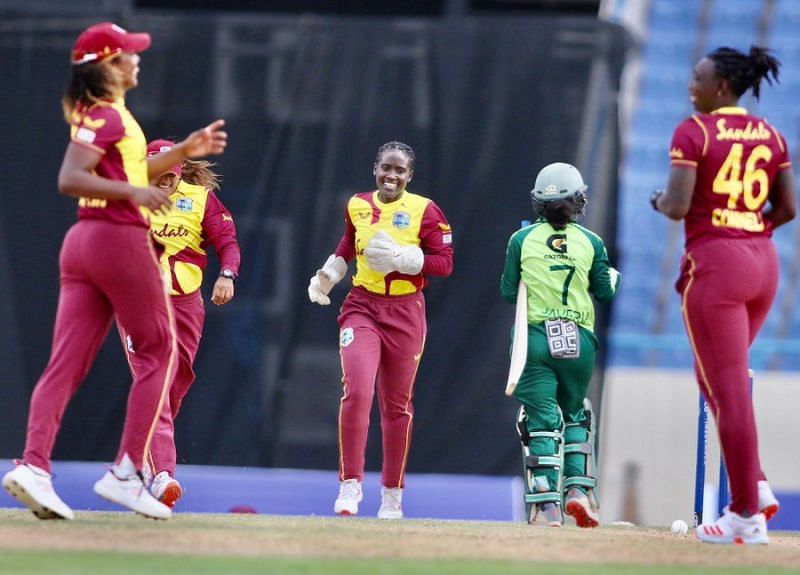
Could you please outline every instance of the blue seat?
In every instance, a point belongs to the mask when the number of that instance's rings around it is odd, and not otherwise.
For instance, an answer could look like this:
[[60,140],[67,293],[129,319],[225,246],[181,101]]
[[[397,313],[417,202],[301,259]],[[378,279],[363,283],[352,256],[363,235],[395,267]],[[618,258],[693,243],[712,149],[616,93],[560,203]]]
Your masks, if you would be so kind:
[[773,22],[773,26],[779,25],[784,25],[788,27],[794,26],[796,31],[798,26],[800,26],[800,4],[795,0],[777,0],[775,3],[772,22]]
[[651,324],[653,312],[652,298],[649,291],[626,285],[620,292],[614,303],[612,314],[612,326],[616,329],[629,333],[647,333]]
[[705,52],[709,52],[721,46],[727,46],[741,51],[747,54],[749,50],[750,45],[759,42],[757,23],[748,21],[747,26],[743,25],[716,25],[712,26],[707,37],[706,48]]
[[643,365],[644,360],[644,356],[641,350],[627,347],[619,347],[611,343],[609,346],[609,351],[608,360],[610,365],[625,367],[634,367]]
[[757,25],[761,17],[764,9],[763,2],[751,0],[726,0],[713,2],[711,16],[712,25],[717,25],[717,23],[727,23],[733,21],[747,20]]
[[625,166],[630,165],[631,169],[643,172],[659,172],[667,165],[669,160],[667,154],[659,150],[652,150],[644,148],[642,149],[634,149],[629,152],[623,160]]
[[698,16],[700,2],[697,0],[683,0],[679,2],[672,0],[652,0],[650,7],[650,19],[651,23],[656,23],[659,27],[664,22],[668,22],[675,21],[681,23],[685,28],[687,22],[690,22]]

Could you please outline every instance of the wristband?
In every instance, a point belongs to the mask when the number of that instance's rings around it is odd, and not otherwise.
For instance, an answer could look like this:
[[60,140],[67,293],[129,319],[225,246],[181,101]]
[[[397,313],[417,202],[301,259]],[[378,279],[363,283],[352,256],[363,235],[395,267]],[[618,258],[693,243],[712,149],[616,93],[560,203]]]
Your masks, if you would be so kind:
[[220,272],[219,276],[224,278],[229,279],[235,282],[238,278],[238,276],[228,269],[225,269]]
[[664,194],[664,190],[658,189],[652,192],[649,199],[650,203],[652,207],[655,211],[659,211],[657,204],[659,198]]

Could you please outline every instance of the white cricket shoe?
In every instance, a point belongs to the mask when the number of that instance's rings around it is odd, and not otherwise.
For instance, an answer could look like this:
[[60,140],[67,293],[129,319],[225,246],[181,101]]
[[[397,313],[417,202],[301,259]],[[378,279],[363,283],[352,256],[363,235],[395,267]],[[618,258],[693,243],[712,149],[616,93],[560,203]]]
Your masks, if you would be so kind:
[[118,478],[110,469],[101,479],[94,484],[94,491],[106,500],[119,504],[147,517],[158,519],[169,519],[172,513],[170,508],[155,499],[146,488],[142,479],[138,474],[129,476],[125,478]]
[[363,498],[361,483],[356,479],[348,479],[340,482],[339,494],[334,505],[334,513],[344,516],[356,515],[358,512],[358,506]]
[[29,464],[18,464],[15,469],[5,474],[2,481],[3,487],[14,497],[27,507],[40,519],[63,519],[70,520],[74,519],[74,514],[70,507],[65,504],[54,491],[50,474],[42,469]]
[[168,471],[161,471],[154,477],[150,486],[150,493],[159,501],[170,508],[173,508],[176,502],[182,497],[183,491],[179,482],[169,475]]
[[743,517],[733,511],[728,511],[713,524],[702,524],[696,528],[696,537],[703,542],[722,544],[768,544],[769,540],[767,533],[766,520],[762,512],[748,518]]
[[576,488],[571,488],[567,493],[565,501],[565,513],[571,516],[575,519],[577,526],[583,528],[593,528],[598,526],[600,518],[597,509],[593,506],[589,496],[580,489]]
[[380,519],[403,519],[402,502],[402,496],[403,492],[402,488],[391,488],[381,487],[381,505],[376,516]]
[[537,503],[532,510],[533,516],[529,521],[530,524],[536,523],[541,519],[547,526],[554,527],[561,527],[563,524],[563,517],[560,504],[553,502],[546,503]]
[[777,514],[779,507],[779,503],[769,486],[768,482],[765,480],[758,480],[758,507],[760,513],[764,514],[766,520],[768,521]]

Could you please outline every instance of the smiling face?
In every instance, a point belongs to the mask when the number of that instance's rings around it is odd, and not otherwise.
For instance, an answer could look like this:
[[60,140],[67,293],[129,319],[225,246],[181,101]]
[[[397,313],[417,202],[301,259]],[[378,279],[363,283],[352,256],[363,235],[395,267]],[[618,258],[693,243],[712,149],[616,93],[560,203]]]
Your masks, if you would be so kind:
[[150,180],[150,184],[167,191],[170,195],[175,192],[180,181],[180,177],[172,172],[166,172]]
[[382,153],[378,161],[374,164],[373,173],[376,179],[379,200],[385,203],[393,202],[399,198],[405,190],[407,184],[411,181],[413,174],[412,161],[406,153],[396,148],[391,148]]
[[729,103],[730,90],[725,79],[716,74],[714,61],[704,56],[694,67],[692,78],[688,86],[689,96],[695,110],[701,113],[708,113]]

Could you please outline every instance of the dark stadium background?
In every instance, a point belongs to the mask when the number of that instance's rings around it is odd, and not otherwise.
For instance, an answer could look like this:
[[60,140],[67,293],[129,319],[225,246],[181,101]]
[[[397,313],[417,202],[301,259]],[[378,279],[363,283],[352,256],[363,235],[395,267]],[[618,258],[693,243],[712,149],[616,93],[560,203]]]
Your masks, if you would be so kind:
[[[539,169],[554,160],[575,163],[591,186],[588,226],[603,235],[614,259],[619,143],[617,110],[620,76],[631,39],[623,27],[597,18],[597,2],[567,1],[313,2],[63,1],[0,1],[0,151],[0,194],[0,323],[4,340],[0,350],[0,457],[21,456],[29,395],[48,358],[58,288],[57,254],[63,234],[75,219],[75,201],[57,194],[56,177],[68,133],[58,103],[68,72],[70,46],[82,28],[105,19],[153,36],[153,46],[142,58],[139,88],[131,92],[128,102],[149,137],[179,137],[218,116],[226,118],[231,142],[218,167],[224,175],[222,197],[236,219],[244,258],[235,301],[222,309],[208,304],[206,326],[196,366],[198,378],[177,421],[178,456],[183,463],[335,469],[340,371],[335,317],[347,286],[339,285],[326,309],[307,302],[307,280],[333,249],[341,233],[346,197],[374,185],[370,169],[377,146],[397,138],[417,150],[417,174],[410,189],[436,199],[454,229],[455,271],[449,279],[433,279],[427,291],[429,334],[416,387],[416,415],[410,472],[516,474],[520,453],[513,425],[516,404],[503,395],[513,308],[500,300],[498,287],[507,238],[530,213],[528,193]],[[113,329],[92,371],[70,405],[55,450],[54,459],[111,461],[117,447],[130,377]],[[378,469],[380,459],[379,426],[373,425],[367,456],[367,469]],[[596,407],[602,399],[600,377],[591,390]],[[598,332],[603,337],[608,310],[601,310]],[[213,257],[207,279],[218,273]]]

